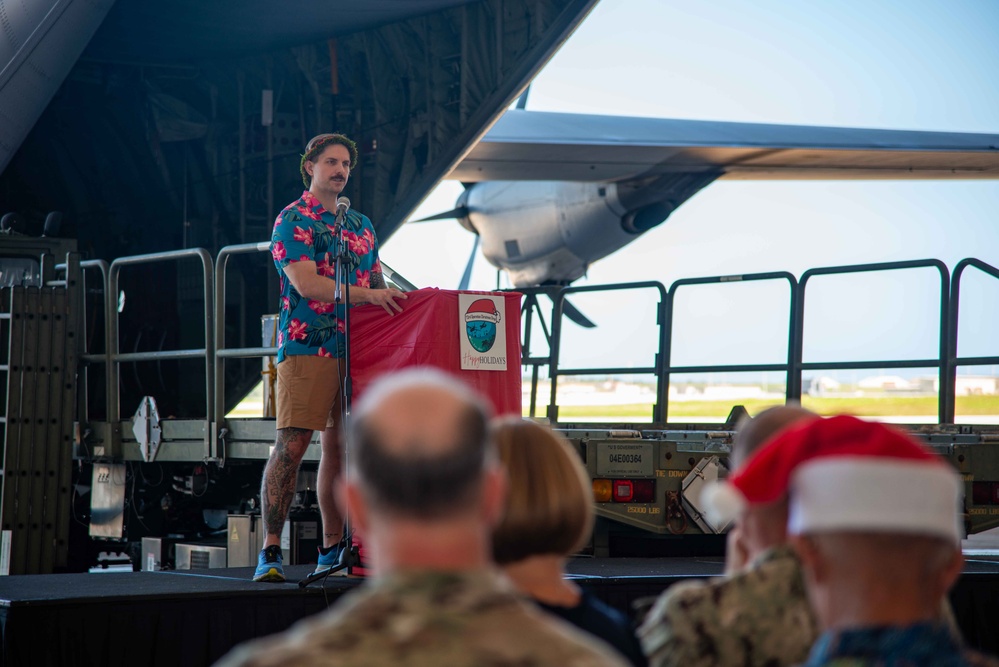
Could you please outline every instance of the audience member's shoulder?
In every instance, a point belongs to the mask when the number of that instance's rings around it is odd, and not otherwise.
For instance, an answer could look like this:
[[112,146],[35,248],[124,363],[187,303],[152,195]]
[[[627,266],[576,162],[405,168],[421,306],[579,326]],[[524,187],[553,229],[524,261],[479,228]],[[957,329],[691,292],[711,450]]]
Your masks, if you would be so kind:
[[701,660],[704,646],[715,643],[706,635],[717,628],[717,606],[714,602],[714,593],[721,580],[711,581],[696,580],[674,584],[661,595],[646,615],[638,629],[637,634],[643,650],[651,665],[687,665],[696,666],[712,664]]
[[749,574],[760,571],[767,572],[801,573],[801,563],[800,559],[792,546],[788,544],[778,546],[771,547],[758,556],[753,562],[742,574]]
[[516,596],[512,596],[503,603],[495,605],[475,623],[477,628],[468,633],[468,641],[480,647],[481,655],[490,659],[488,664],[505,665],[525,664],[546,665],[625,665],[625,660],[604,643],[569,623]]
[[664,616],[668,617],[677,614],[685,614],[693,610],[710,606],[716,595],[716,591],[724,584],[724,580],[720,579],[689,580],[677,583],[669,587],[659,598],[645,619],[646,624],[655,618]]
[[[419,602],[414,608],[384,592],[355,597],[327,613],[300,622],[289,631],[273,638],[254,641],[240,647],[219,663],[221,667],[256,667],[342,665],[358,667],[389,664],[474,666],[481,665],[593,666],[625,667],[625,662],[608,648],[567,624],[548,616],[514,595],[498,592],[493,596],[478,594],[463,597],[455,606],[453,597],[433,610]],[[446,591],[448,596],[459,593],[456,587]]]
[[[444,575],[399,580],[378,595],[378,600],[365,603],[367,628],[363,630],[347,618],[351,616],[349,609],[340,622],[354,626],[347,636],[366,631],[377,645],[405,656],[407,664],[416,664],[425,658],[428,664],[467,665],[580,665],[624,665],[623,661],[606,646],[568,624],[546,614],[517,594],[506,579],[491,572],[472,575]],[[405,608],[391,608],[402,595],[407,601]],[[387,619],[393,619],[392,627],[386,627]],[[423,648],[411,651],[413,645]]]
[[788,547],[772,550],[746,570],[730,576],[680,582],[670,587],[661,595],[646,617],[646,623],[678,614],[712,614],[719,606],[736,605],[743,601],[749,604],[759,597],[770,598],[774,591],[801,587],[801,576],[800,563]]
[[[305,666],[351,664],[345,659],[356,651],[364,650],[367,635],[376,629],[380,621],[389,615],[388,601],[380,601],[363,588],[344,594],[330,610],[299,621],[285,632],[240,644],[213,667],[275,667],[287,665]],[[338,656],[336,660],[329,659],[332,650]],[[339,662],[341,657],[345,658],[344,662]]]
[[731,576],[676,584],[663,593],[642,622],[638,635],[650,663],[659,667],[667,665],[688,667],[727,664],[767,664],[767,656],[774,656],[777,664],[794,664],[805,657],[816,633],[806,600],[797,561],[775,553],[776,558],[762,558],[745,571]]
[[604,642],[621,655],[631,664],[637,667],[645,667],[647,662],[631,620],[626,614],[602,601],[591,592],[583,590],[579,604],[572,607],[565,607],[538,603],[539,607],[590,635]]
[[724,589],[731,595],[751,597],[762,596],[766,598],[788,594],[792,592],[803,594],[803,575],[800,561],[790,546],[785,545],[767,551],[747,569],[725,579]]

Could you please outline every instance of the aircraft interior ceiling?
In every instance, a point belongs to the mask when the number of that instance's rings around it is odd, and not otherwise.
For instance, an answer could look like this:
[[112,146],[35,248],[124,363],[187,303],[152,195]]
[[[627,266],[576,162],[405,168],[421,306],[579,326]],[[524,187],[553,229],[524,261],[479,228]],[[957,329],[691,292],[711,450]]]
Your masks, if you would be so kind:
[[[344,195],[373,221],[383,243],[519,93],[585,16],[597,0],[368,0],[200,2],[181,0],[166,7],[135,0],[118,0],[88,28],[93,37],[71,55],[34,118],[16,118],[31,106],[18,103],[19,80],[35,83],[42,54],[54,73],[60,41],[31,43],[51,13],[15,26],[31,37],[0,35],[0,117],[24,124],[24,137],[7,138],[9,161],[0,160],[0,215],[17,211],[25,221],[24,234],[38,236],[49,211],[63,212],[61,236],[77,239],[84,258],[112,260],[123,256],[201,247],[213,254],[228,245],[268,240],[276,213],[303,191],[298,162],[307,139],[322,132],[342,131],[357,141],[361,155]],[[174,349],[199,342],[200,278],[172,264],[158,264],[126,275],[127,306],[120,333],[122,350]],[[262,256],[235,259],[230,269],[230,301],[238,312],[230,326],[241,343],[260,344],[260,314],[275,308],[276,277]],[[259,361],[226,365],[234,397],[259,380]],[[176,377],[138,382],[121,397],[127,411],[145,394],[177,394],[156,387],[176,387]],[[204,400],[196,388],[176,398],[196,406]],[[184,405],[160,405],[165,414],[185,415]],[[48,31],[62,38],[73,27],[57,24]]]
[[196,0],[174,0],[167,13],[162,5],[126,0],[118,0],[88,47],[84,57],[104,60],[170,64],[244,55],[314,43],[440,12],[478,0],[366,0],[362,2],[298,0],[285,0],[279,3],[268,0],[229,0],[206,3]]
[[[57,90],[0,175],[1,212],[19,211],[39,230],[46,213],[56,209],[64,213],[63,235],[77,237],[88,256],[105,258],[188,246],[209,248],[266,239],[276,212],[301,192],[298,161],[306,140],[321,131],[341,131],[356,139],[363,155],[345,194],[372,219],[384,241],[529,81],[597,0],[381,0],[272,3],[262,0],[208,3],[182,0],[165,7],[134,0],[117,0]],[[11,91],[0,79],[0,105]]]

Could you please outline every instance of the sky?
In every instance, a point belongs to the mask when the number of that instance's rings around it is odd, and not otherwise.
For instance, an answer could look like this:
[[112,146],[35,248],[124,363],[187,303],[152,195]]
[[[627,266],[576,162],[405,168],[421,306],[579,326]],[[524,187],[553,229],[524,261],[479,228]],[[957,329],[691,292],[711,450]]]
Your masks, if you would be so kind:
[[[999,1],[815,0],[805,3],[772,0],[693,2],[670,0],[602,0],[532,82],[528,110],[613,115],[874,128],[999,133],[999,43],[993,31],[999,23]],[[999,181],[765,182],[718,182],[702,190],[658,227],[611,256],[594,263],[576,286],[651,280],[670,286],[676,279],[787,270],[798,278],[807,268],[935,257],[952,269],[962,259],[970,256],[999,267]],[[805,321],[805,362],[936,357],[940,282],[933,268],[902,272],[810,280]],[[778,363],[786,359],[788,288],[784,282],[681,288],[677,293],[672,360],[675,365],[719,363]],[[653,289],[609,295],[579,295],[573,302],[599,325],[594,331],[568,326],[562,366],[650,366],[656,331],[649,314],[656,299]],[[456,289],[473,243],[473,236],[452,220],[405,226],[382,246],[382,259],[417,285]],[[999,281],[970,270],[962,284],[959,356],[999,355],[999,335]],[[452,208],[462,186],[447,180],[429,195],[412,219]],[[470,288],[491,290],[497,286],[497,272],[479,255]],[[961,371],[996,373],[995,366]]]

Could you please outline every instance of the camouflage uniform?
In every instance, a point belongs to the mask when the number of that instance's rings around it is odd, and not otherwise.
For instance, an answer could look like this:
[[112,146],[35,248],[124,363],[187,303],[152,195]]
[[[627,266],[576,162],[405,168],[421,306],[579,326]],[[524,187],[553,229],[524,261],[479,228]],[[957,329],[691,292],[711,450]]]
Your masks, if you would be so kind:
[[751,563],[747,570],[730,577],[676,584],[662,594],[647,615],[638,632],[643,648],[652,667],[672,665],[690,667],[729,665],[769,667],[800,664],[808,657],[809,650],[819,633],[817,622],[808,604],[800,561],[789,545],[768,549]]
[[560,620],[545,614],[517,596],[510,584],[493,570],[459,573],[408,572],[371,580],[347,595],[329,611],[299,622],[286,632],[237,647],[218,664],[223,667],[293,665],[404,665],[451,666],[586,666],[607,665],[625,667],[625,663],[610,648]]

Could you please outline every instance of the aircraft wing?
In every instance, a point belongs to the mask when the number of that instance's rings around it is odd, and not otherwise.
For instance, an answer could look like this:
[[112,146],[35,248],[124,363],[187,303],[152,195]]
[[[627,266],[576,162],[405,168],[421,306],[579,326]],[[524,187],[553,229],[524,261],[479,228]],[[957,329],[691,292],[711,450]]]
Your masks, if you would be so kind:
[[513,109],[506,112],[447,177],[458,181],[512,180],[618,181],[670,173],[722,171],[722,178],[766,180],[825,179],[999,179],[999,135],[943,132],[840,128],[552,113]]

